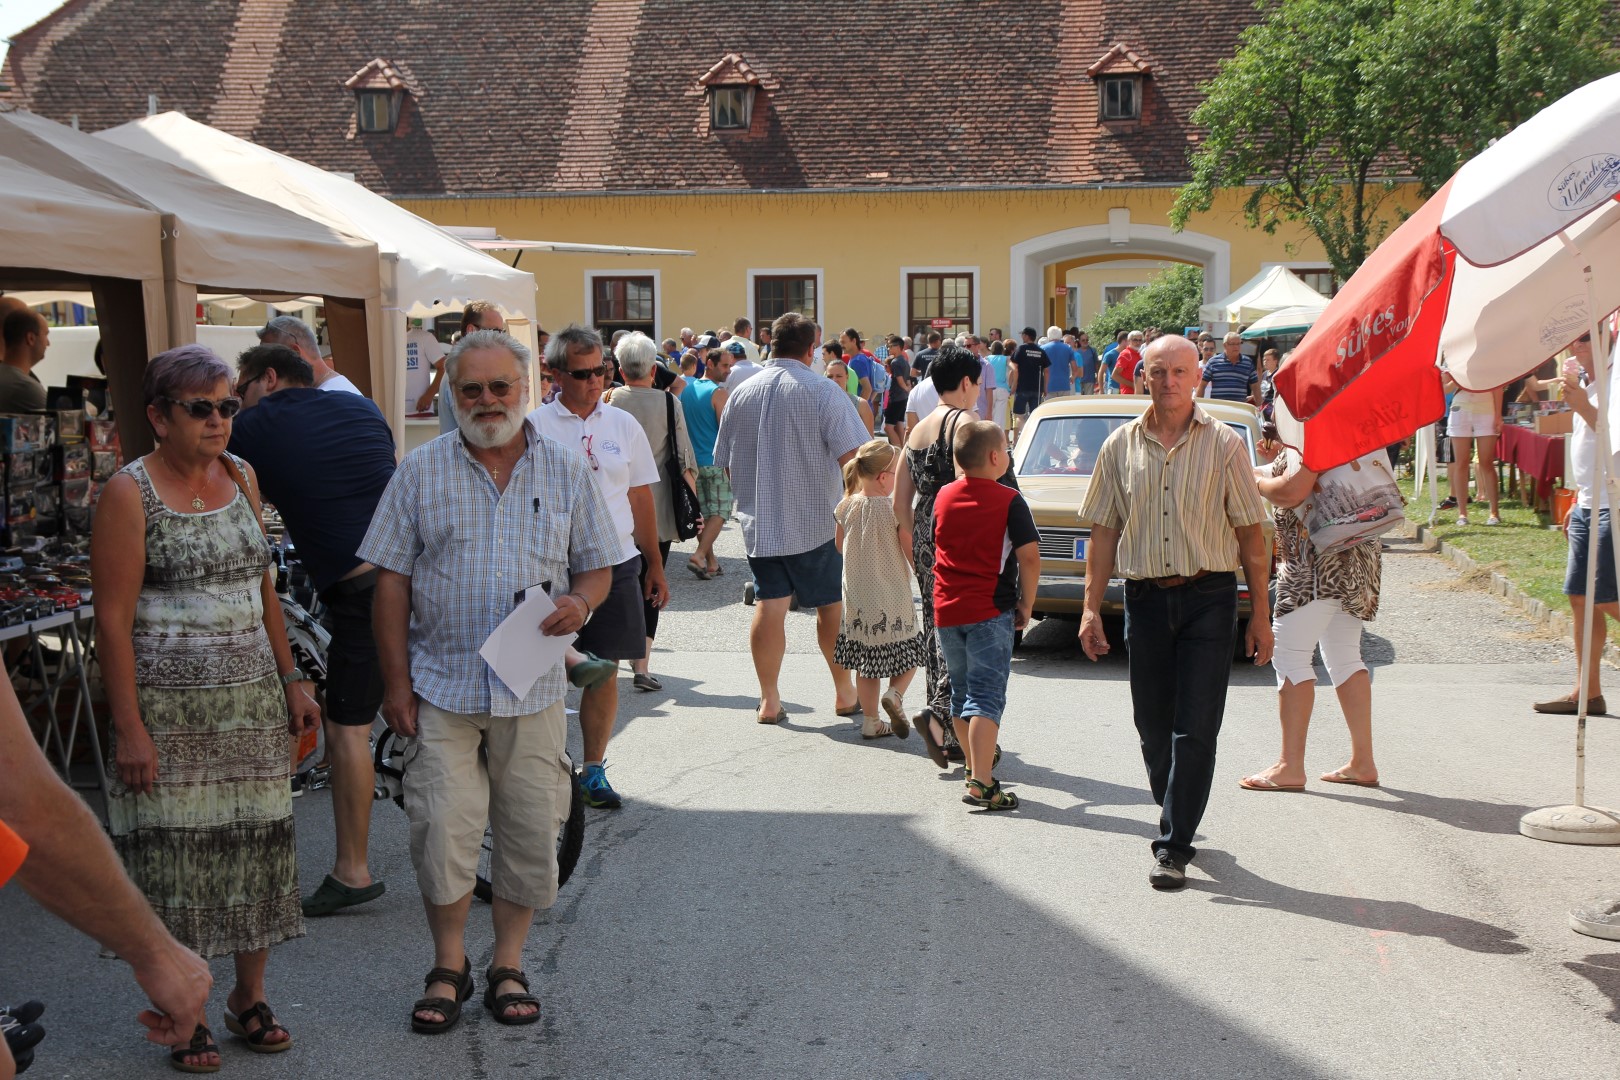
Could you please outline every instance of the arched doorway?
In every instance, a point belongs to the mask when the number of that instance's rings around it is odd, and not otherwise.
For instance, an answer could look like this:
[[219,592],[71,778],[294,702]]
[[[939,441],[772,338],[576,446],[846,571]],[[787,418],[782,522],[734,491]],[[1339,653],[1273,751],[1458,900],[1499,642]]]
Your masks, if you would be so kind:
[[1010,252],[1009,326],[1046,325],[1045,268],[1051,264],[1090,257],[1117,259],[1163,259],[1200,264],[1204,269],[1205,302],[1217,300],[1230,292],[1230,242],[1195,232],[1173,232],[1168,226],[1131,223],[1128,209],[1113,209],[1106,224],[1080,226],[1037,236],[1013,245]]

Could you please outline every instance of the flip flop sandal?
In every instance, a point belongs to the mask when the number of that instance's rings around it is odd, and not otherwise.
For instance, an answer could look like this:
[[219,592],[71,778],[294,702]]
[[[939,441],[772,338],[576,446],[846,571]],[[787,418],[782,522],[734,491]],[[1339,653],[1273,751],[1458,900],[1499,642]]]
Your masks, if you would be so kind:
[[788,715],[784,708],[779,707],[778,711],[774,715],[770,716],[756,715],[756,723],[768,725],[776,725],[787,721]]
[[[445,968],[434,968],[425,976],[424,987],[437,983],[447,983],[456,987],[456,996],[454,1000],[442,997],[424,997],[416,1001],[411,1010],[411,1027],[414,1032],[425,1034],[437,1034],[449,1031],[459,1021],[463,1003],[471,997],[475,988],[469,959],[464,959],[464,966],[461,972]],[[415,1014],[420,1011],[437,1011],[443,1016],[443,1020],[435,1021],[421,1019]]]
[[219,1072],[220,1064],[209,1065],[188,1063],[184,1060],[187,1055],[196,1056],[208,1054],[219,1055],[219,1047],[214,1041],[210,1030],[206,1025],[198,1024],[187,1046],[172,1048],[170,1055],[170,1063],[174,1069],[185,1073],[200,1074]]
[[1372,788],[1380,787],[1379,781],[1375,778],[1370,780],[1353,778],[1347,775],[1341,770],[1335,770],[1332,772],[1321,775],[1319,779],[1325,782]]
[[709,570],[690,561],[689,560],[686,564],[688,570],[695,576],[701,580],[710,580],[713,575]]
[[1280,785],[1258,774],[1241,778],[1239,782],[1240,787],[1246,790],[1265,792],[1282,792],[1299,793],[1305,790],[1305,785]]
[[322,917],[331,915],[340,910],[369,902],[383,895],[385,891],[385,884],[379,881],[363,887],[352,887],[344,884],[328,874],[314,892],[300,903],[305,917]]
[[718,564],[714,567],[707,570],[713,576],[722,576],[724,573],[723,565]]
[[835,704],[835,714],[839,717],[848,718],[860,715],[864,715],[863,711],[859,703],[847,709],[839,709]]
[[929,709],[923,709],[914,720],[913,724],[924,744],[926,752],[936,768],[943,770],[949,768],[949,762],[943,747],[933,731],[933,715]]
[[[279,1053],[289,1049],[293,1046],[293,1039],[284,1027],[277,1022],[267,1004],[261,1000],[240,1014],[234,1014],[227,1009],[224,1013],[225,1028],[233,1035],[245,1040],[252,1052],[263,1054]],[[288,1038],[278,1042],[267,1042],[268,1037],[277,1030],[288,1034]],[[250,1033],[245,1026],[248,1021],[257,1022],[258,1028]]]
[[1003,790],[999,780],[987,785],[975,779],[968,779],[967,784],[970,792],[962,796],[962,802],[990,811],[1005,811],[1017,809],[1020,803],[1017,795]]
[[[526,974],[518,969],[508,967],[491,968],[486,971],[486,990],[482,1002],[498,1023],[510,1026],[518,1026],[536,1023],[540,1019],[539,1000],[529,991],[530,985]],[[523,987],[523,992],[495,995],[495,987],[503,981],[514,981]],[[515,1005],[534,1004],[536,1012],[525,1015],[510,1015],[507,1011]]]

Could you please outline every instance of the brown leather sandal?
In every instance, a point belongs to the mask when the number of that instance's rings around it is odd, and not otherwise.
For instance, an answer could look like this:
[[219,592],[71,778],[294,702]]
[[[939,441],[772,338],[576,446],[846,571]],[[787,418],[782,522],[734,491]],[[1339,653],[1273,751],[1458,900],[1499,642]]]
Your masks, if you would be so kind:
[[[471,997],[475,989],[470,960],[464,958],[464,967],[460,973],[448,968],[434,968],[426,975],[424,988],[435,983],[447,983],[456,987],[456,999],[424,996],[416,1001],[411,1011],[411,1027],[414,1032],[426,1034],[438,1034],[451,1030],[460,1019],[462,1004]],[[418,1017],[415,1013],[428,1010],[440,1012],[444,1019],[437,1021],[425,1020]]]
[[[282,1052],[292,1047],[293,1040],[288,1030],[277,1022],[267,1003],[259,1001],[238,1015],[226,1009],[224,1015],[225,1027],[232,1034],[246,1041],[250,1050],[256,1053],[267,1054]],[[288,1038],[275,1042],[266,1041],[271,1033],[277,1031],[287,1033]],[[255,1022],[259,1026],[250,1033],[246,1027],[247,1022]]]
[[[520,1026],[537,1022],[540,1017],[540,1004],[536,996],[528,992],[530,985],[526,974],[518,969],[507,967],[492,967],[486,971],[486,989],[482,1002],[498,1023],[510,1026]],[[523,987],[523,992],[495,995],[495,987],[505,981],[515,981]],[[507,1011],[514,1006],[527,1004],[535,1006],[536,1012],[525,1015],[512,1015]]]

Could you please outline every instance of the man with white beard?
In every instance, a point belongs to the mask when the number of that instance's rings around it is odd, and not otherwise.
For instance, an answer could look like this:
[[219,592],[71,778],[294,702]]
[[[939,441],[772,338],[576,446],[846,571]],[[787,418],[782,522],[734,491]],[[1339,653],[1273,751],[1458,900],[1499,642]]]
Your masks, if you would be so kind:
[[434,944],[434,964],[410,1016],[413,1031],[438,1034],[454,1026],[474,987],[465,931],[485,823],[494,831],[492,919],[495,941],[484,1003],[499,1024],[536,1023],[540,1006],[520,965],[533,911],[553,904],[557,889],[556,839],[569,805],[563,666],[555,665],[522,696],[509,689],[479,655],[479,647],[530,589],[546,589],[557,607],[539,628],[552,637],[578,631],[606,596],[619,551],[616,529],[584,459],[536,433],[525,420],[530,357],[527,348],[503,331],[476,330],[459,339],[445,361],[457,427],[405,456],[382,496],[358,556],[378,567],[373,625],[384,682],[383,717],[395,732],[413,738],[403,787],[412,856]]

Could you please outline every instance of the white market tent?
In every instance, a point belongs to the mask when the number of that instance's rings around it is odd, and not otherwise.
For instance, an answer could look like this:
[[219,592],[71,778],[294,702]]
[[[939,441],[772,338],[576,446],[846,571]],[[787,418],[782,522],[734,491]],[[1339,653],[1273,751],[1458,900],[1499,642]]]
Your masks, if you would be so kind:
[[100,132],[94,138],[194,171],[217,182],[333,228],[373,240],[380,256],[382,300],[381,355],[388,358],[371,394],[394,429],[397,444],[403,447],[405,347],[405,318],[421,318],[462,308],[476,298],[496,303],[516,331],[532,337],[536,298],[533,276],[473,248],[443,230],[352,181],[170,111]]
[[1312,305],[1325,309],[1329,299],[1312,288],[1285,266],[1274,266],[1256,275],[1229,296],[1199,308],[1200,321],[1210,324],[1245,324],[1285,308]]
[[[128,454],[142,453],[151,441],[139,402],[138,371],[155,351],[195,340],[195,306],[198,289],[223,292],[318,293],[325,297],[337,364],[368,383],[377,298],[379,294],[377,247],[368,240],[334,230],[202,177],[21,110],[0,110],[0,157],[45,175],[65,191],[76,187],[148,214],[158,228],[53,231],[26,266],[38,266],[46,259],[106,268],[125,258],[157,259],[158,277],[143,279],[141,305],[147,314],[141,341],[122,335],[106,344],[108,368]],[[129,299],[115,301],[98,296],[98,315],[109,324],[131,317]],[[48,287],[60,282],[16,282],[22,288]],[[5,232],[11,231],[20,215],[14,210],[7,216]]]

